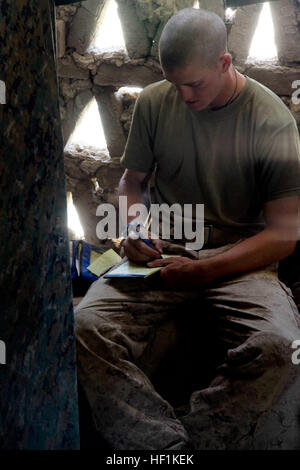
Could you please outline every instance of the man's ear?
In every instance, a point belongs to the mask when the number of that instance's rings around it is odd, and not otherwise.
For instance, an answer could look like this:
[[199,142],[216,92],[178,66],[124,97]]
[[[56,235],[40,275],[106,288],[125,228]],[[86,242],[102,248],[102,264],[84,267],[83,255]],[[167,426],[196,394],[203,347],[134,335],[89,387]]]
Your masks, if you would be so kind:
[[219,69],[221,73],[226,73],[230,67],[232,63],[232,56],[228,52],[224,52],[220,55],[219,60]]

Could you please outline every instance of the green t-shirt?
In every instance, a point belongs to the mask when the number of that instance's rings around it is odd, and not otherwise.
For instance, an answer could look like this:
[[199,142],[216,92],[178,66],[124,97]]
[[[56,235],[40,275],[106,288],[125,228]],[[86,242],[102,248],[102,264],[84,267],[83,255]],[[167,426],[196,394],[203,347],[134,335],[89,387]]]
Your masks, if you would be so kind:
[[165,80],[150,85],[142,91],[136,103],[132,124],[124,154],[121,159],[122,165],[127,169],[148,173],[155,170],[154,203],[204,204],[205,221],[221,228],[232,227],[240,234],[253,234],[261,230],[265,225],[262,213],[263,203],[275,199],[300,194],[300,153],[299,136],[295,121],[289,110],[274,93],[248,76],[246,82],[239,96],[232,104],[218,110],[193,111],[181,100],[179,94],[174,86]]

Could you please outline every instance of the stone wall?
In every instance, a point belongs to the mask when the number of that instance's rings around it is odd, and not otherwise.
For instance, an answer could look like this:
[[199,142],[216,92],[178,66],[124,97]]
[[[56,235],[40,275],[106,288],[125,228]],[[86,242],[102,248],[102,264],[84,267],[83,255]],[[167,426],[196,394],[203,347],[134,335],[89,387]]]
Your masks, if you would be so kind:
[[71,277],[69,259],[64,168],[62,157],[63,145],[59,114],[57,82],[53,37],[54,2],[46,0],[1,1],[0,14],[0,78],[6,85],[6,105],[0,105],[0,183],[1,187],[0,234],[0,294],[1,300],[0,337],[6,346],[5,364],[0,360],[0,450],[74,450],[79,448],[79,431],[77,393],[77,379]]
[[[97,205],[103,202],[117,202],[116,188],[118,180],[123,171],[119,164],[119,160],[123,152],[130,125],[134,104],[139,93],[120,89],[122,87],[144,87],[151,83],[162,79],[157,53],[157,46],[160,34],[165,23],[174,12],[183,8],[193,6],[194,0],[117,0],[119,15],[124,35],[127,50],[99,51],[89,48],[97,23],[102,21],[108,3],[98,0],[88,0],[71,5],[57,8],[57,45],[60,94],[60,106],[64,139],[66,143],[87,103],[94,97],[98,103],[107,143],[108,153],[76,145],[65,152],[65,159],[68,190],[72,192],[74,201],[84,228],[86,240],[93,243],[99,243],[95,233],[97,219],[95,213]],[[234,63],[241,72],[259,81],[277,93],[291,110],[300,126],[300,106],[292,103],[291,96],[293,92],[292,83],[296,80],[300,80],[300,0],[281,0],[271,3],[279,59],[277,63],[246,63],[251,42],[262,7],[260,3],[238,8],[233,21],[227,21],[229,40],[229,49],[234,59]],[[199,7],[208,8],[225,18],[223,1],[219,0],[202,1]]]

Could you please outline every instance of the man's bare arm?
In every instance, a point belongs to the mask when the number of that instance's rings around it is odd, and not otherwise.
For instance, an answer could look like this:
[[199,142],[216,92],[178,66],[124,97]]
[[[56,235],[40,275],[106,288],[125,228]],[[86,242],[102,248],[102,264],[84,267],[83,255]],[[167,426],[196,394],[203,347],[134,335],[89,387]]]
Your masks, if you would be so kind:
[[120,180],[118,188],[118,192],[119,196],[127,196],[127,210],[126,214],[121,214],[125,221],[127,216],[128,223],[135,218],[133,216],[128,216],[128,208],[134,204],[138,203],[147,205],[147,199],[149,199],[149,179],[152,176],[146,173],[129,170],[126,169]]
[[230,275],[244,272],[256,269],[271,264],[288,256],[294,251],[298,234],[298,220],[299,196],[293,196],[267,202],[264,206],[264,214],[267,225],[265,229],[256,235],[244,240],[227,251],[210,258],[195,261],[179,258],[171,258],[163,260],[157,260],[147,265],[154,266],[165,266],[161,271],[161,276],[171,288],[182,284],[185,279],[187,284],[199,285],[208,282]]
[[[129,170],[125,170],[119,184],[118,191],[119,196],[127,196],[127,207],[125,208],[126,214],[121,214],[122,220],[127,220],[128,223],[132,221],[136,218],[134,215],[128,216],[128,209],[135,204],[144,204],[146,207],[150,199],[150,194],[149,181],[151,177],[151,174]],[[151,240],[156,249],[157,250],[153,250],[140,240],[133,239],[129,236],[123,243],[124,250],[126,255],[130,259],[137,262],[144,262],[161,257],[161,240]],[[146,220],[138,220],[144,224]]]
[[210,278],[218,278],[227,275],[251,270],[271,264],[280,260],[290,255],[294,251],[298,234],[298,219],[299,197],[295,196],[276,200],[268,202],[264,205],[264,214],[267,225],[263,231],[256,235],[251,237],[236,245],[230,250],[217,256],[212,259],[212,263],[207,265],[207,273]]

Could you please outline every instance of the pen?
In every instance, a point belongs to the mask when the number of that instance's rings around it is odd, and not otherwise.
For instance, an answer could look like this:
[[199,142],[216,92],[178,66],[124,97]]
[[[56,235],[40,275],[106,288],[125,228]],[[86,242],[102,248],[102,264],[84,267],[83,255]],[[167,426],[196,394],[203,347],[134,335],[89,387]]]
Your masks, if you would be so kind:
[[[148,239],[144,238],[141,234],[142,233],[138,231],[137,234],[138,232],[139,237],[141,240],[142,241],[148,246],[154,250],[156,250],[157,252],[157,250],[154,246]],[[162,258],[162,256],[159,257]]]

